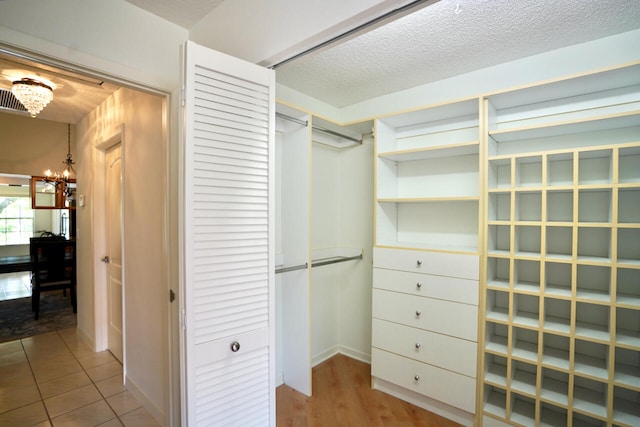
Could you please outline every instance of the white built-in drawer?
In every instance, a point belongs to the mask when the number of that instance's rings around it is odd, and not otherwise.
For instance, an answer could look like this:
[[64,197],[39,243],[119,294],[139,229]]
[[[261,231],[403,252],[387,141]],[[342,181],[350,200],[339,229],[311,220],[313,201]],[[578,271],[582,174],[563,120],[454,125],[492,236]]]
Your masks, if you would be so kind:
[[475,379],[469,377],[381,350],[372,348],[372,375],[381,379],[395,384],[415,392],[432,398],[470,413],[474,413],[475,403]]
[[373,268],[373,287],[377,288],[423,296],[474,305],[478,305],[478,297],[479,293],[478,284],[478,280],[463,279],[455,277],[450,277],[377,268]]
[[476,377],[477,343],[472,341],[457,338],[378,319],[373,319],[372,338],[372,346],[384,350],[395,353],[474,378]]
[[479,278],[479,256],[475,255],[445,253],[395,249],[375,247],[373,253],[373,259],[374,267],[445,276],[476,280]]
[[472,341],[477,341],[477,318],[478,310],[477,306],[416,296],[378,289],[373,289],[373,317],[423,329]]

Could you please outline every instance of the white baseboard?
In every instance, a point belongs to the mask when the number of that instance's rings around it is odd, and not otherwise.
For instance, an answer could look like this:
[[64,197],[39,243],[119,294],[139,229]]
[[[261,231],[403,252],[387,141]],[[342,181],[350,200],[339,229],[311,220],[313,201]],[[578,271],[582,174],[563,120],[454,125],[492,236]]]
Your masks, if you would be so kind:
[[130,378],[125,375],[124,386],[133,396],[152,416],[160,425],[164,425],[164,414],[163,410],[155,405],[135,384]]

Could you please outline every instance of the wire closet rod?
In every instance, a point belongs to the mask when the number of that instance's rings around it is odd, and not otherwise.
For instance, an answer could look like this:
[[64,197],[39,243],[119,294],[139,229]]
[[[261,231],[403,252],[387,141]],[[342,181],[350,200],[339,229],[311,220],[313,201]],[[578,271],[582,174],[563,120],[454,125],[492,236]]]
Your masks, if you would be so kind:
[[[347,135],[342,134],[338,132],[324,128],[318,126],[312,125],[312,129],[317,131],[335,136],[352,141],[359,144],[362,144],[362,139],[358,139]],[[276,112],[276,117],[296,123],[304,126],[308,126],[309,124],[308,120],[303,120],[280,113]]]
[[[353,260],[358,260],[363,259],[363,254],[348,257],[340,256],[320,259],[312,261],[312,267],[316,267],[338,263]],[[308,268],[308,263],[304,263],[296,266],[276,268],[275,272],[276,274],[293,271],[300,270]]]

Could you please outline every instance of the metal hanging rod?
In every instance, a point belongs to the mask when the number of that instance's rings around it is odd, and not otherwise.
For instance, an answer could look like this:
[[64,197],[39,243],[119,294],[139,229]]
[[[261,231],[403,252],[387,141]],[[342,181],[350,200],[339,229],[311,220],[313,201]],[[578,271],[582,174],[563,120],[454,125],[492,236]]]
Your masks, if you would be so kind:
[[363,255],[359,253],[359,255],[347,257],[340,256],[312,261],[312,267],[315,267],[327,265],[343,262],[353,260],[358,260],[363,259]]
[[439,0],[417,0],[395,9],[360,25],[339,35],[284,60],[268,67],[269,68],[276,69],[281,66],[321,49],[347,38],[357,35],[367,29],[382,23],[399,14],[407,13],[415,9],[423,3],[434,3]]
[[276,274],[282,273],[299,270],[307,269],[308,267],[308,263],[307,263],[299,265],[288,267],[284,267],[276,268],[275,271]]
[[[316,131],[328,134],[342,138],[362,145],[362,140],[346,135],[340,133],[332,130],[317,126],[312,125],[312,129]],[[303,120],[283,114],[283,113],[276,112],[276,117],[293,122],[297,124],[304,126],[308,126],[309,124],[308,120]]]

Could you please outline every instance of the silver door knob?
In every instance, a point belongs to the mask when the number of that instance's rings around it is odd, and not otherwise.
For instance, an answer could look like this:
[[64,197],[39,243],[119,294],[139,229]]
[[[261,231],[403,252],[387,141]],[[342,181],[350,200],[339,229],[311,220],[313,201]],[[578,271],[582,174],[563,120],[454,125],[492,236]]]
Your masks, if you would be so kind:
[[422,260],[417,260],[416,262],[417,266],[421,266],[422,264]]
[[417,284],[416,282],[416,286],[419,290],[422,286],[422,283],[418,282]]
[[421,310],[416,310],[416,313],[415,311],[416,316],[420,316],[422,314]]
[[414,377],[415,382],[416,381],[419,381],[420,377],[421,376],[416,374]]
[[420,349],[421,347],[421,343],[416,343],[415,346],[416,349]]
[[100,260],[103,262],[107,264],[110,263],[110,259],[109,256],[105,256]]
[[230,347],[232,352],[236,352],[239,351],[240,347],[240,346],[239,342],[235,341],[233,342],[232,342]]

